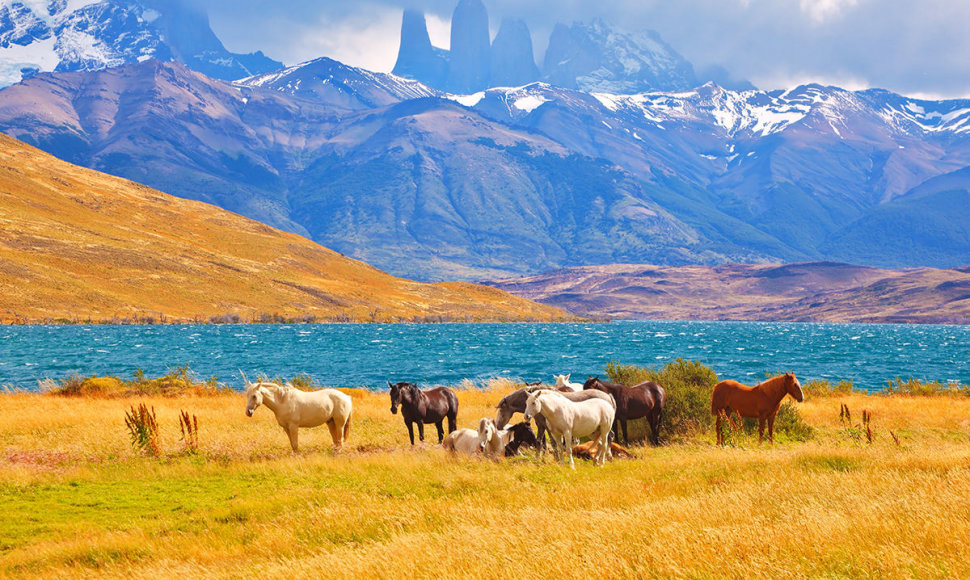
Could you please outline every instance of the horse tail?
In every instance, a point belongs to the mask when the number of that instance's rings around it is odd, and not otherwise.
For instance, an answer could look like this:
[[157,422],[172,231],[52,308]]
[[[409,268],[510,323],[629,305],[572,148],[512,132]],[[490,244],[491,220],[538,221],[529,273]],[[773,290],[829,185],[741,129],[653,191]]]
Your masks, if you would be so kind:
[[348,440],[351,429],[352,419],[352,410],[348,415],[345,423],[343,429],[343,442],[346,442]]

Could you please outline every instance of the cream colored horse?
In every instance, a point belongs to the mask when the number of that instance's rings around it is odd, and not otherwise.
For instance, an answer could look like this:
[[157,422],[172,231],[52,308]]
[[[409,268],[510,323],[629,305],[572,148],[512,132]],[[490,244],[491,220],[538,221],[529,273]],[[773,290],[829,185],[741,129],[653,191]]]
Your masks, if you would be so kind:
[[443,448],[456,454],[464,454],[469,456],[478,455],[481,451],[481,447],[478,436],[478,432],[472,429],[464,428],[460,428],[450,433],[443,439],[442,444]]
[[556,380],[554,388],[559,389],[562,387],[568,388],[574,392],[578,392],[583,391],[583,384],[570,382],[571,372],[570,374],[560,375],[553,375]]
[[260,405],[264,405],[274,412],[278,423],[288,435],[293,452],[298,452],[298,429],[318,426],[326,423],[332,436],[335,452],[339,452],[343,444],[348,438],[351,426],[352,400],[349,396],[337,390],[328,388],[310,392],[302,391],[289,384],[281,385],[271,382],[250,383],[243,374],[246,385],[247,400],[246,413],[250,418]]
[[483,454],[494,459],[503,458],[505,454],[505,448],[511,440],[512,432],[506,429],[502,430],[498,430],[493,420],[489,418],[482,418],[478,430],[478,439],[480,448]]
[[[569,463],[571,468],[575,469],[572,450],[574,439],[586,436],[599,441],[599,448],[596,455],[596,464],[601,466],[605,463],[609,447],[609,438],[615,414],[615,407],[606,401],[598,398],[575,402],[555,391],[547,390],[537,390],[528,396],[524,414],[526,421],[540,413],[545,419],[547,427],[554,441],[563,443],[569,454]],[[557,460],[561,459],[559,449],[554,446]]]

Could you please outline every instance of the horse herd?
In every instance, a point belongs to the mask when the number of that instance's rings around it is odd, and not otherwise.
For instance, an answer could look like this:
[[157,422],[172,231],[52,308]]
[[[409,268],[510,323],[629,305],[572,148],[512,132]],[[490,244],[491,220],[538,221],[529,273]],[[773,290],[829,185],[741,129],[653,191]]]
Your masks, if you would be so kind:
[[[457,428],[458,398],[447,386],[421,390],[411,382],[389,383],[392,415],[400,410],[413,446],[415,424],[420,442],[424,440],[424,425],[434,424],[440,445],[453,453],[497,457],[519,454],[523,447],[532,447],[541,453],[546,444],[546,432],[557,461],[567,458],[573,468],[574,443],[583,437],[591,440],[587,448],[598,466],[604,463],[622,432],[623,441],[628,444],[627,421],[645,417],[650,427],[650,442],[658,446],[667,392],[652,380],[628,386],[591,377],[583,384],[571,383],[568,375],[557,375],[555,386],[530,385],[517,390],[499,401],[495,419],[482,418],[477,429]],[[293,452],[298,451],[298,429],[327,424],[332,437],[335,451],[339,451],[351,429],[352,399],[343,392],[328,388],[307,392],[288,384],[262,381],[251,384],[243,373],[247,399],[246,414],[251,417],[258,406],[264,405],[274,412],[278,423],[288,435]],[[753,387],[730,380],[719,382],[713,389],[711,411],[716,418],[717,444],[723,444],[721,428],[723,420],[732,421],[732,415],[759,419],[759,443],[767,425],[769,441],[773,442],[774,420],[783,398],[788,394],[799,402],[803,401],[801,386],[793,372],[771,378]],[[515,412],[523,414],[524,421],[508,425]],[[447,419],[448,435],[443,426]],[[534,419],[536,432],[530,425]]]

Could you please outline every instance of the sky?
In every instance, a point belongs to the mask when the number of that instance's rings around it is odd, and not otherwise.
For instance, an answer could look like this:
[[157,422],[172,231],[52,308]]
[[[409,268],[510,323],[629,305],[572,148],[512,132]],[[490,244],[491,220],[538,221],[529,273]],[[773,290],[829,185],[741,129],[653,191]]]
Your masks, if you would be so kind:
[[[970,0],[596,0],[486,0],[493,37],[503,17],[524,19],[531,29],[539,65],[554,23],[601,18],[629,31],[652,29],[699,69],[720,65],[735,79],[746,79],[763,89],[788,88],[812,81],[850,89],[883,88],[914,97],[939,98],[970,97]],[[230,50],[237,52],[261,51],[289,65],[323,56],[375,71],[390,72],[397,54],[403,8],[424,9],[433,45],[448,48],[450,19],[457,0],[248,0],[196,0],[208,9],[212,28]]]

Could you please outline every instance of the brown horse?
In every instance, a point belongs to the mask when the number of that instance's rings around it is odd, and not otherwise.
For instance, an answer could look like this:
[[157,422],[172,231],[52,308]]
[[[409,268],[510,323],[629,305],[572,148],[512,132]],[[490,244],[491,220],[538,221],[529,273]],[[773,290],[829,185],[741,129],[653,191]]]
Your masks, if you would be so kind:
[[583,386],[584,390],[595,389],[612,395],[616,402],[616,418],[613,426],[614,440],[618,439],[621,426],[624,443],[628,445],[627,424],[628,420],[646,417],[651,429],[651,442],[655,445],[659,445],[659,434],[665,402],[665,390],[658,384],[651,381],[646,381],[630,387],[621,384],[603,381],[596,377],[589,377]]
[[723,436],[721,432],[722,416],[727,417],[733,412],[743,417],[757,418],[759,423],[759,444],[763,439],[766,421],[768,426],[769,442],[773,443],[773,424],[782,400],[787,395],[791,395],[797,402],[802,402],[804,398],[800,384],[794,374],[789,372],[769,379],[753,387],[747,386],[732,380],[726,380],[714,385],[711,410],[716,419],[717,444],[723,445]]
[[413,423],[417,423],[420,441],[424,442],[424,424],[436,424],[439,443],[443,441],[443,421],[447,417],[449,433],[455,431],[458,408],[458,401],[454,392],[444,386],[427,390],[419,390],[416,385],[406,382],[401,382],[394,384],[388,383],[390,388],[391,408],[392,414],[396,414],[400,404],[402,416],[408,429],[411,444],[414,445]]

